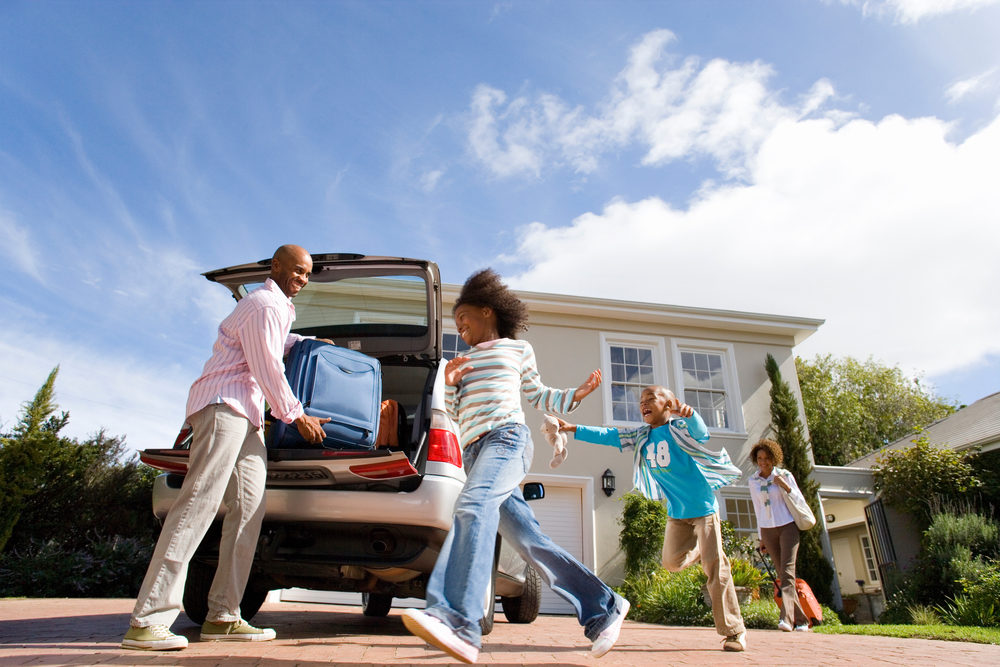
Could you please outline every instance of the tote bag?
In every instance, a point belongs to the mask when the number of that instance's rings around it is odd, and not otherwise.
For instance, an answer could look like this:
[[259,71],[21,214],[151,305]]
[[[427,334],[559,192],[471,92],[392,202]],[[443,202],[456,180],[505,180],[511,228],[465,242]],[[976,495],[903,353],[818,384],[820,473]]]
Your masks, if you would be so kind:
[[782,497],[798,528],[803,531],[811,529],[816,523],[816,519],[804,497],[800,492],[795,491],[791,493],[786,492],[779,487]]

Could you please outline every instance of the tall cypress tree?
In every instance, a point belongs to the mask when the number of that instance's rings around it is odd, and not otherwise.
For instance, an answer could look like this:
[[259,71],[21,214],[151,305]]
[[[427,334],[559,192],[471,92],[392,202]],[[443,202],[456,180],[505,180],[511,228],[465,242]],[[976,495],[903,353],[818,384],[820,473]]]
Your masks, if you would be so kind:
[[35,493],[50,451],[59,444],[58,432],[68,423],[68,413],[56,414],[57,407],[54,401],[54,383],[60,367],[56,366],[31,401],[23,405],[21,418],[10,435],[0,435],[0,553],[4,550],[28,498]]
[[[771,425],[775,433],[774,438],[782,448],[785,468],[793,474],[799,487],[815,515],[820,518],[818,491],[819,485],[812,477],[813,467],[808,454],[808,445],[799,416],[798,404],[788,384],[783,380],[776,360],[769,353],[766,358],[765,368],[771,383],[770,396]],[[812,529],[802,532],[796,565],[796,576],[807,581],[819,601],[829,604],[832,599],[833,569],[823,553],[819,524]]]

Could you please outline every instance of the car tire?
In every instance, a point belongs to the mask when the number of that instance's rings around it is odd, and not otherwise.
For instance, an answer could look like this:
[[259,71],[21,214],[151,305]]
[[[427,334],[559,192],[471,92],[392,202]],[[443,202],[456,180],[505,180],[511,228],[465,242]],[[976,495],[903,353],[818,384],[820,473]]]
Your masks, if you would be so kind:
[[522,595],[517,597],[507,597],[501,596],[500,601],[507,622],[525,624],[533,622],[539,614],[542,591],[542,580],[538,572],[528,565],[525,572],[524,589]]
[[362,592],[362,607],[363,615],[369,617],[384,617],[388,615],[392,606],[393,596],[389,594]]
[[494,622],[496,599],[495,589],[497,572],[501,547],[501,539],[499,534],[496,539],[492,570],[484,600],[483,616],[480,621],[481,632],[483,636],[490,634],[494,626]]
[[[200,625],[205,622],[208,612],[208,595],[216,570],[215,565],[194,560],[189,563],[183,596],[183,604],[185,613],[193,623]],[[252,578],[247,585],[240,606],[240,612],[243,619],[249,621],[257,613],[264,602],[269,591],[261,586],[255,585]]]

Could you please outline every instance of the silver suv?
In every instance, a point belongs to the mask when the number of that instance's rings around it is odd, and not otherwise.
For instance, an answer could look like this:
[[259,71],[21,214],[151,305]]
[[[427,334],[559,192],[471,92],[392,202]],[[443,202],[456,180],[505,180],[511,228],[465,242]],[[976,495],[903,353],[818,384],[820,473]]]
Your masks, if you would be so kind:
[[[311,280],[295,299],[296,315],[293,332],[321,337],[380,359],[383,376],[383,398],[398,402],[397,445],[365,452],[332,450],[306,445],[298,449],[269,447],[265,518],[241,611],[248,620],[257,612],[270,589],[296,587],[318,590],[360,592],[365,616],[388,615],[393,598],[425,597],[426,583],[452,522],[453,507],[465,480],[456,428],[444,410],[441,355],[441,292],[438,266],[430,261],[351,254],[316,254]],[[539,575],[511,550],[503,549],[498,535],[493,583],[484,601],[483,633],[491,631],[497,597],[509,622],[528,623],[537,618],[542,587]],[[176,498],[187,464],[190,430],[185,424],[172,449],[143,450],[140,460],[166,472],[156,478],[153,493],[153,513],[162,521]],[[184,595],[185,614],[199,625],[207,613],[207,594],[217,564],[220,522],[216,520],[190,565]],[[238,300],[263,283],[270,271],[270,259],[204,273],[207,279],[224,285]],[[525,485],[526,499],[543,497],[541,485]]]

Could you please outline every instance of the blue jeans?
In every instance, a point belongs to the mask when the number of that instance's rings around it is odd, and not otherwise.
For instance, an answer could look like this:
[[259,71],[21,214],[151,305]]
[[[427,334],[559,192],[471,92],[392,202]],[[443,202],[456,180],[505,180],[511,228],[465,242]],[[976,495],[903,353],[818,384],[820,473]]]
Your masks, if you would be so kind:
[[464,640],[477,647],[481,646],[481,629],[479,623],[483,613],[484,600],[492,573],[495,542],[497,531],[536,570],[553,590],[572,604],[588,639],[594,640],[611,621],[611,615],[622,606],[619,597],[595,575],[542,532],[519,487],[530,466],[534,449],[528,428],[522,424],[507,424],[491,431],[464,449],[463,456],[468,478],[456,504],[454,522],[427,586],[427,612],[450,627]]

